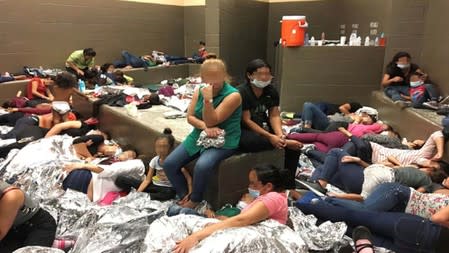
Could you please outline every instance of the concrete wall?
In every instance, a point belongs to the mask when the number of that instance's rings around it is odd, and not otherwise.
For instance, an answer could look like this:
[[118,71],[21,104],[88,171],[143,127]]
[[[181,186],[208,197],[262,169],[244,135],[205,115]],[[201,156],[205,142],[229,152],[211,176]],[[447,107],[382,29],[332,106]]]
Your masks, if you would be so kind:
[[303,103],[307,101],[314,102],[327,101],[325,102],[339,103],[355,101],[363,103],[367,103],[370,100],[371,92],[379,89],[379,84],[383,66],[384,48],[380,47],[301,47],[299,48],[283,48],[280,53],[279,64],[278,69],[276,74],[280,81],[281,85],[280,89],[281,109],[285,111],[298,111],[302,109]]
[[188,6],[184,7],[184,55],[188,56],[192,56],[194,52],[198,50],[199,41],[206,41],[205,34],[205,6],[203,5],[201,6]]
[[158,49],[176,55],[184,55],[184,6],[119,1],[99,0],[95,1],[85,0],[72,1],[56,0],[6,0],[0,2],[2,13],[0,17],[0,71],[18,72],[25,65],[51,67],[63,67],[66,59],[73,50],[89,47],[95,48],[98,54],[96,62],[101,64],[107,61],[111,61],[120,56],[120,50],[127,49],[136,54],[144,54],[154,49]]
[[449,31],[447,28],[447,23],[449,19],[447,12],[449,9],[449,1],[441,0],[431,0],[429,4],[425,25],[425,29],[422,54],[421,59],[423,69],[429,74],[432,80],[438,84],[443,92],[447,95],[449,94],[449,50],[448,46],[449,40]]
[[244,74],[247,63],[253,59],[259,58],[266,59],[267,29],[268,3],[251,0],[220,0],[219,4],[219,34],[220,56],[224,59],[227,64],[229,72],[233,79],[233,83],[242,83],[244,80]]

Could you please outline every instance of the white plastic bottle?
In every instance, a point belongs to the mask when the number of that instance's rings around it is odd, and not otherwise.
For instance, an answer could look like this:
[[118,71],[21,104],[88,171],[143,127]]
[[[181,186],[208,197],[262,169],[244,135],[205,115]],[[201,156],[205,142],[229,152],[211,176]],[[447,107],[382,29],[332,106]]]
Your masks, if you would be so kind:
[[369,46],[370,44],[370,40],[369,36],[366,36],[364,44],[364,46]]
[[315,39],[313,35],[309,41],[310,46],[315,46]]
[[349,46],[354,46],[356,42],[357,36],[355,33],[351,33],[349,40]]
[[380,38],[376,37],[374,42],[374,46],[379,46],[379,39]]

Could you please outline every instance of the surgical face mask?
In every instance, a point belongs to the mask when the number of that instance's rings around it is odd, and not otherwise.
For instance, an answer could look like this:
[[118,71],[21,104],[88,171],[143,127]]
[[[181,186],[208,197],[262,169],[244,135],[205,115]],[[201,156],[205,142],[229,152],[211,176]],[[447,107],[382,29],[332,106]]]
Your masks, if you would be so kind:
[[398,67],[402,69],[405,69],[410,67],[410,64],[397,64]]
[[251,188],[248,188],[248,191],[251,197],[256,198],[260,196],[260,191],[255,190]]
[[417,87],[423,84],[423,81],[422,80],[418,80],[420,81],[410,82],[410,86],[413,87]]
[[271,83],[271,79],[267,81],[262,81],[255,79],[251,81],[253,82],[252,83],[257,87],[260,88],[264,88],[270,84]]

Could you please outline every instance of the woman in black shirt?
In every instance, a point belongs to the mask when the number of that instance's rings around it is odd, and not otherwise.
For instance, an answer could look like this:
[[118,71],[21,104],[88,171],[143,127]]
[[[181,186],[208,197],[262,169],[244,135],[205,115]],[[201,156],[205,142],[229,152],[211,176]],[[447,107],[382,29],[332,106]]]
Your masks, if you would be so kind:
[[384,93],[396,103],[403,103],[408,100],[407,98],[409,95],[409,90],[410,74],[417,72],[421,72],[418,65],[411,63],[411,57],[409,53],[405,52],[398,52],[393,58],[391,62],[386,66],[386,72],[383,77],[381,84],[384,89]]

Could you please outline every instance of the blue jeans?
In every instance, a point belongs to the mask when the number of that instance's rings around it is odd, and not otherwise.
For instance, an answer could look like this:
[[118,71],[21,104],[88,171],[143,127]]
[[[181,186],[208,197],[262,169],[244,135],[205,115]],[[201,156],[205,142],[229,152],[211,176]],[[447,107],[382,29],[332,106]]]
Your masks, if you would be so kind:
[[172,217],[170,216],[175,216],[181,214],[193,215],[202,216],[198,212],[193,209],[189,208],[184,208],[178,205],[174,204],[175,205],[170,206],[167,211],[167,216]]
[[334,205],[348,208],[356,210],[362,209],[376,211],[391,211],[404,212],[406,206],[409,200],[411,191],[409,187],[404,186],[398,183],[384,183],[377,186],[373,192],[362,202],[355,201],[335,198],[326,198],[326,201]]
[[436,252],[435,248],[440,239],[440,233],[443,228],[427,219],[422,218],[418,216],[403,213],[371,211],[365,210],[354,210],[342,207],[334,206],[324,201],[320,201],[317,203],[312,204],[296,202],[296,206],[305,214],[312,214],[321,220],[329,220],[333,222],[345,221],[349,228],[354,228],[358,226],[365,226],[370,229],[374,236],[374,245],[393,250],[396,252],[414,252],[418,253],[429,252]]
[[128,65],[134,67],[132,68],[136,68],[145,67],[146,66],[145,62],[139,57],[132,54],[127,51],[123,51],[121,52],[122,60],[120,60],[114,61],[114,66],[120,68],[128,66]]
[[0,83],[4,82],[13,81],[15,80],[14,77],[6,76],[0,76]]
[[347,153],[340,149],[334,148],[329,151],[322,166],[317,168],[314,172],[312,176],[312,180],[320,179],[324,180],[337,187],[347,192],[356,193],[360,193],[362,189],[362,185],[364,180],[363,169],[361,166],[355,163],[342,163],[341,160],[343,156],[348,155]]
[[439,97],[439,93],[438,91],[433,84],[424,84],[426,90],[424,96],[420,96],[419,98],[415,99],[412,96],[412,104],[414,108],[422,108],[422,104],[428,100],[437,101]]
[[309,102],[305,102],[303,106],[302,119],[303,120],[305,124],[310,124],[314,129],[321,130],[325,130],[329,125],[329,120],[327,116],[318,106],[314,104]]
[[186,164],[195,159],[198,158],[195,165],[193,173],[193,182],[192,193],[189,199],[194,202],[201,202],[203,199],[203,194],[205,190],[211,173],[219,164],[223,160],[231,156],[235,153],[236,149],[228,149],[210,148],[197,153],[192,156],[189,155],[183,144],[180,144],[166,159],[164,162],[164,170],[170,182],[171,182],[177,193],[178,197],[183,198],[188,192],[188,186],[185,178],[181,170]]
[[400,86],[389,86],[384,89],[384,91],[385,95],[386,95],[394,101],[403,100],[405,100],[401,97],[401,93],[403,95],[409,96],[409,87],[407,86],[402,85]]

